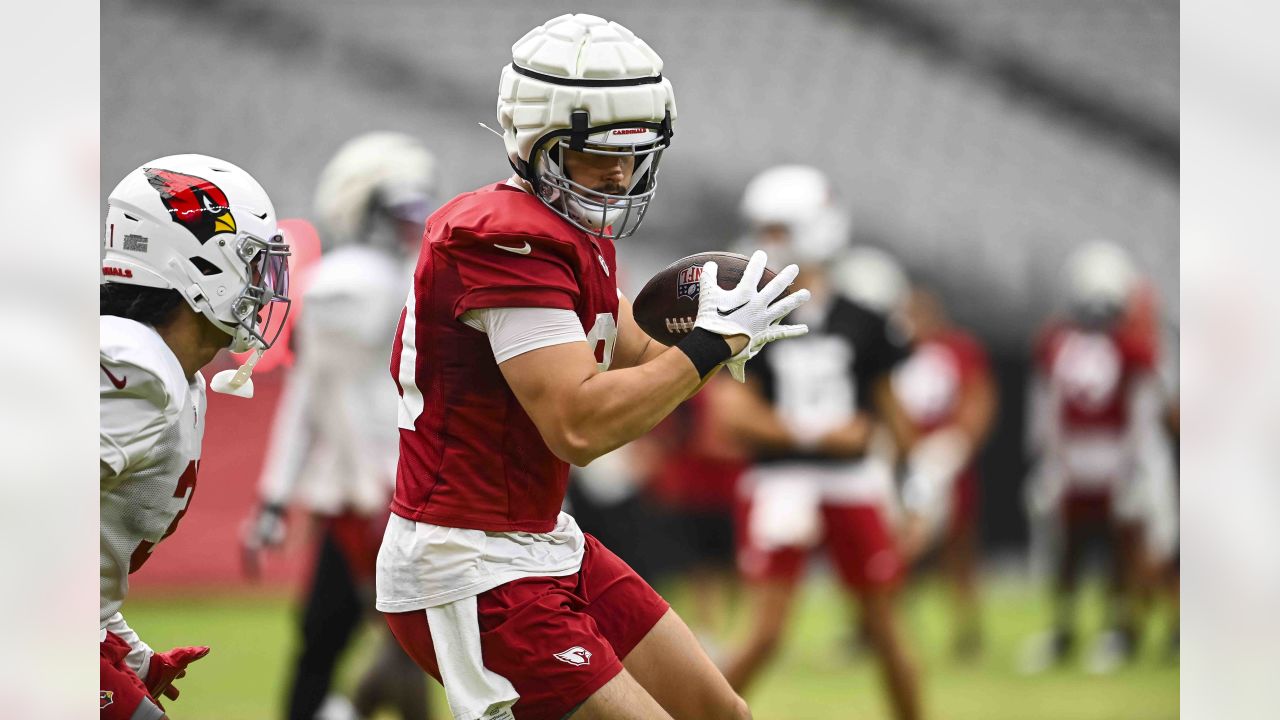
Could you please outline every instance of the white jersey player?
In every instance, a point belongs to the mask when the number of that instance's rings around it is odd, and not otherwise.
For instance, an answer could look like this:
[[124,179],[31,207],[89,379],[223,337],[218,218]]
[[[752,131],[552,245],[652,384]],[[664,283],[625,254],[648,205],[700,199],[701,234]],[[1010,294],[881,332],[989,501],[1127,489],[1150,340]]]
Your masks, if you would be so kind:
[[[437,175],[435,157],[417,139],[394,132],[372,132],[350,139],[324,168],[318,182],[313,206],[327,251],[302,278],[295,347],[297,362],[288,378],[274,422],[270,447],[260,484],[260,502],[243,538],[248,572],[257,573],[259,550],[283,542],[285,507],[295,500],[311,513],[320,532],[320,545],[302,611],[301,636],[288,697],[288,717],[313,717],[322,706],[346,703],[340,696],[326,700],[336,665],[359,624],[372,610],[374,563],[389,513],[388,506],[395,483],[399,441],[397,387],[388,372],[388,350],[413,274],[410,250],[416,251],[426,218],[436,205]],[[392,704],[404,720],[427,717],[425,678],[387,632],[381,652],[353,693],[356,714],[370,717],[379,705]]]
[[[222,349],[255,350],[254,360],[274,342],[287,312],[287,246],[278,232],[272,201],[254,179],[233,164],[199,154],[162,157],[129,173],[110,194],[102,247],[102,283],[100,293],[100,707],[103,718],[162,718],[159,696],[177,697],[171,681],[185,674],[185,666],[208,652],[208,648],[180,648],[157,654],[129,627],[120,611],[128,590],[128,575],[143,566],[159,543],[176,530],[194,495],[204,430],[205,380],[199,370]],[[214,379],[214,386],[241,395],[251,394],[251,364]]]

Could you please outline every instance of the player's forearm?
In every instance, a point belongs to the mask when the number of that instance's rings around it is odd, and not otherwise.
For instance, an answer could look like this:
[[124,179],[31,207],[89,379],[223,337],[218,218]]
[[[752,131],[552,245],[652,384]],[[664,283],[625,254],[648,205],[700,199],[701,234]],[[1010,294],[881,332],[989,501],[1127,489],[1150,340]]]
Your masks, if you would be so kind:
[[735,413],[725,416],[726,429],[737,439],[757,450],[788,450],[795,447],[796,439],[779,417],[767,405],[749,414]]
[[835,458],[857,458],[865,454],[870,443],[872,424],[870,419],[866,413],[860,412],[854,418],[819,437],[811,448],[824,455]]
[[107,621],[104,626],[106,630],[124,640],[132,648],[125,662],[140,676],[145,677],[153,650],[138,635],[127,623],[120,612],[116,612]]
[[702,381],[689,358],[679,349],[669,349],[649,362],[626,369],[595,374],[582,383],[571,399],[564,415],[566,419],[558,448],[553,445],[552,449],[561,457],[576,465],[586,465],[592,460],[643,435],[669,414],[701,385]]
[[994,422],[997,401],[995,385],[989,377],[983,377],[968,384],[964,389],[956,415],[955,427],[964,434],[975,451],[986,439]]
[[900,450],[905,451],[914,446],[920,438],[913,424],[908,417],[892,388],[889,378],[885,376],[875,382],[872,389],[872,393],[876,406],[889,429],[895,442]]

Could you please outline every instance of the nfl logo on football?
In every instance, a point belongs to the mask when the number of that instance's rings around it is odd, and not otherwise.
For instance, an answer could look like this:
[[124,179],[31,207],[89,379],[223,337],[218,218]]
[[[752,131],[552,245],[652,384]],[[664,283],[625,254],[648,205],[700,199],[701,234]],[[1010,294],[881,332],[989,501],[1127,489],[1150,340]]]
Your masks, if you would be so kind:
[[701,266],[692,266],[682,270],[679,274],[677,286],[677,298],[688,298],[695,301],[698,297],[699,291],[699,284],[702,268]]

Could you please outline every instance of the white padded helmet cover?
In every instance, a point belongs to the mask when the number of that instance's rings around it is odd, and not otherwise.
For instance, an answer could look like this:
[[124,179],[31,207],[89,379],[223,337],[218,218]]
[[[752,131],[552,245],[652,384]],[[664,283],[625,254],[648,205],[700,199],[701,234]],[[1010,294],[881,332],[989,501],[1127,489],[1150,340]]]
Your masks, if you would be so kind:
[[[672,85],[666,78],[647,84],[601,87],[561,85],[520,74],[510,64],[502,69],[497,112],[506,148],[513,164],[529,161],[536,142],[548,132],[571,128],[570,114],[575,110],[586,110],[592,127],[631,121],[660,123],[669,114],[674,122],[676,110]],[[662,59],[647,44],[622,25],[588,14],[565,14],[533,29],[512,46],[513,64],[539,74],[571,80],[618,80],[660,77],[663,67]]]

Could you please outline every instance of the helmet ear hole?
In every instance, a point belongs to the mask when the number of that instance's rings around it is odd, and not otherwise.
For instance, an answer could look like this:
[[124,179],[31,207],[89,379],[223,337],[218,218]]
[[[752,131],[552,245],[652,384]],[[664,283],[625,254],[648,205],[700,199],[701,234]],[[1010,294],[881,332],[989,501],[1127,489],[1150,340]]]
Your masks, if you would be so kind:
[[210,276],[219,274],[223,271],[205,258],[197,256],[189,257],[189,261],[194,266],[205,276]]

